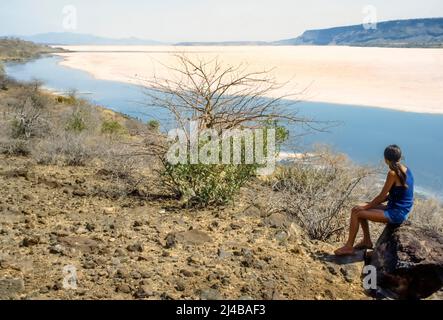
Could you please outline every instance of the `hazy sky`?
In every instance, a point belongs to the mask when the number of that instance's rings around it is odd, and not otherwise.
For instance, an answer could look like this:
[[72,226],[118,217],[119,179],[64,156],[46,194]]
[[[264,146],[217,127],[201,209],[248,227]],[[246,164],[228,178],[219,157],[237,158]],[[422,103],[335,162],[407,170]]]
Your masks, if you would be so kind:
[[[427,17],[443,17],[443,0],[268,0],[90,0],[0,0],[0,35],[29,35],[38,33],[67,31],[93,34],[111,37],[126,37],[131,36],[170,42],[187,41],[266,40],[276,40],[295,37],[307,29],[362,23],[365,16],[362,9],[367,5],[373,5],[377,10],[378,21],[397,19]],[[76,9],[76,30],[63,29],[69,18],[73,17],[71,7],[63,14],[63,8],[70,4]],[[67,23],[71,27],[75,24]]]

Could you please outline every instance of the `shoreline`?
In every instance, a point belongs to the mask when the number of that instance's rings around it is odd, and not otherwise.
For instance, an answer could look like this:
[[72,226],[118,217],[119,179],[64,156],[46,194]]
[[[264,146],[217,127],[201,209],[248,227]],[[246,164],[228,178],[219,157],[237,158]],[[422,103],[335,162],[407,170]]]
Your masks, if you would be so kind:
[[[437,89],[443,87],[443,49],[426,49],[429,54],[420,60],[421,49],[402,49],[339,47],[315,48],[316,56],[310,58],[312,47],[280,47],[276,48],[264,48],[275,54],[270,63],[280,63],[276,68],[280,70],[275,76],[277,81],[283,83],[290,79],[287,86],[281,90],[275,92],[275,96],[284,95],[290,92],[296,92],[294,98],[286,98],[293,101],[313,102],[377,108],[406,112],[438,115],[443,114],[443,90]],[[72,69],[85,71],[96,79],[113,81],[137,85],[142,85],[143,78],[149,78],[155,74],[160,77],[165,77],[166,72],[159,63],[170,65],[174,62],[171,58],[172,54],[183,52],[207,56],[215,55],[231,65],[251,56],[251,68],[266,64],[270,58],[263,57],[260,51],[263,47],[230,47],[218,53],[219,48],[209,48],[209,53],[195,47],[190,48],[172,47],[161,51],[162,47],[141,47],[142,51],[137,51],[137,47],[120,52],[111,51],[119,48],[106,46],[97,51],[97,47],[77,47],[63,46],[72,52],[52,54],[63,59],[59,64]],[[399,57],[400,62],[384,57],[384,53],[392,53],[391,50],[404,50],[392,52],[407,53],[412,52],[413,58]],[[301,61],[291,61],[284,49],[300,51]],[[376,63],[370,59],[374,53],[376,59],[387,60]],[[91,49],[86,52],[72,49]],[[364,52],[366,57],[357,57]],[[329,58],[328,53],[335,53]],[[391,69],[385,70],[391,64]],[[281,64],[277,59],[282,58]],[[351,61],[347,62],[348,57]]]

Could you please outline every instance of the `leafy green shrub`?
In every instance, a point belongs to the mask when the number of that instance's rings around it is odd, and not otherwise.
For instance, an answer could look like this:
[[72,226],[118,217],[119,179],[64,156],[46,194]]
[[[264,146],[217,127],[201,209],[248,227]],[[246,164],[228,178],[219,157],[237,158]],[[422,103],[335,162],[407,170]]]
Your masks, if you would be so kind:
[[156,131],[158,131],[160,127],[160,122],[156,120],[151,120],[149,121],[148,121],[147,125],[149,130]]
[[[171,187],[173,192],[187,205],[205,206],[212,205],[222,205],[231,201],[241,188],[257,174],[257,170],[263,166],[256,163],[249,164],[245,159],[245,142],[242,138],[241,143],[241,164],[221,164],[203,164],[205,163],[191,164],[189,154],[187,164],[174,164],[164,161],[164,169],[162,175],[167,186]],[[280,146],[287,138],[287,131],[273,122],[266,124],[267,128],[276,128],[276,149],[279,150]],[[264,133],[264,154],[267,155],[267,139],[268,135]],[[231,139],[231,159],[233,159],[233,142]],[[209,142],[200,141],[200,148]],[[218,159],[222,159],[221,149]]]
[[79,133],[87,129],[87,126],[84,112],[80,110],[75,110],[68,119],[65,127],[67,131],[70,131]]
[[125,133],[126,131],[125,127],[121,125],[118,121],[112,120],[104,120],[101,127],[101,131],[103,134],[114,135],[120,135]]
[[254,176],[256,171],[256,166],[252,165],[216,165],[194,164],[183,164],[173,165],[166,163],[163,176],[168,183],[173,186],[174,191],[187,205],[198,205],[202,206],[213,205],[220,205],[225,204],[230,201],[240,188]]

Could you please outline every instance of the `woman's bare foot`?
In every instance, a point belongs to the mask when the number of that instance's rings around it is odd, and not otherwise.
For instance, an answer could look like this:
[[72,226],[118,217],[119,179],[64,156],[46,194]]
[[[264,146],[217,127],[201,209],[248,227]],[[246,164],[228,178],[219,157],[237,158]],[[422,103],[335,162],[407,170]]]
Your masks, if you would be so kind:
[[353,247],[355,248],[353,249],[358,250],[373,249],[373,243],[370,241],[362,241]]
[[336,250],[334,253],[336,256],[341,256],[354,255],[355,253],[355,249],[351,246],[345,246],[341,248]]

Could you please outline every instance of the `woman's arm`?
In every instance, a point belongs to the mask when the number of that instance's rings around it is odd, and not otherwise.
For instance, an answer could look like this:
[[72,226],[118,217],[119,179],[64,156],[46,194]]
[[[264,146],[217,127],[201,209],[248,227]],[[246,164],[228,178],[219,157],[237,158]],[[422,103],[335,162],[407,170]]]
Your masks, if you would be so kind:
[[376,197],[369,203],[361,208],[364,210],[366,210],[374,208],[386,201],[388,197],[388,195],[392,187],[395,183],[396,179],[396,174],[394,171],[390,171],[387,176],[387,178],[384,186],[380,194]]

